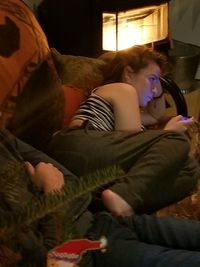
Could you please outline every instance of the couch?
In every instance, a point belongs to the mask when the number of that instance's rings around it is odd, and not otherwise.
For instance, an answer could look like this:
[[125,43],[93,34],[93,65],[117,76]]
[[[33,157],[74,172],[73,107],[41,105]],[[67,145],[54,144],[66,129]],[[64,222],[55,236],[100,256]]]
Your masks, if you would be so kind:
[[[91,90],[99,84],[102,80],[102,73],[104,70],[106,60],[108,60],[112,53],[106,53],[98,58],[92,58],[80,56],[66,55],[62,55],[54,48],[50,48],[45,34],[30,8],[22,1],[7,0],[9,1],[0,1],[1,8],[0,13],[1,24],[0,31],[1,35],[0,52],[0,64],[1,68],[0,79],[0,109],[1,113],[0,120],[0,126],[5,127],[15,108],[15,104],[18,95],[20,95],[25,85],[34,73],[34,71],[38,70],[43,62],[46,61],[49,67],[48,72],[60,79],[61,83],[56,85],[58,90],[59,85],[64,87],[64,91],[68,94],[71,101],[67,108],[66,112],[67,120],[71,117],[77,107],[78,103],[88,96]],[[182,111],[183,115],[187,115],[183,96],[179,93],[174,95],[176,104],[178,105],[178,110]],[[173,95],[176,91],[174,87],[170,92]],[[35,85],[40,82],[36,80]],[[65,87],[71,87],[69,89]]]
[[[45,34],[32,11],[23,1],[14,0],[0,1],[0,36],[1,40],[0,45],[0,64],[1,68],[0,77],[0,127],[6,127],[14,111],[17,98],[21,93],[25,87],[25,85],[37,71],[40,72],[41,65],[44,61],[48,66],[49,75],[57,78],[56,90],[64,90],[67,100],[67,104],[65,107],[65,115],[64,126],[68,125],[70,119],[76,111],[79,105],[89,94],[91,90],[101,83],[106,60],[108,60],[112,53],[106,53],[98,58],[91,58],[82,56],[64,55],[60,53],[54,48],[50,48]],[[189,133],[191,140],[191,154],[197,158],[199,155],[199,137],[197,129],[196,133]],[[40,82],[36,75],[35,84],[35,89]],[[184,97],[180,95],[180,103],[175,105],[182,105],[186,102],[181,102]],[[177,96],[174,97],[176,102]],[[45,80],[44,85],[45,88]]]
[[[0,65],[1,69],[0,76],[0,127],[6,128],[9,121],[15,111],[16,102],[19,96],[23,91],[27,83],[31,81],[31,77],[37,73],[44,62],[48,65],[49,77],[53,77],[56,82],[55,90],[64,90],[68,100],[65,109],[65,117],[64,126],[68,125],[69,121],[82,101],[87,97],[91,90],[99,84],[102,80],[103,76],[102,72],[104,69],[107,56],[102,56],[98,58],[90,58],[81,56],[65,55],[60,54],[55,48],[50,48],[44,32],[31,10],[23,1],[15,0],[0,0]],[[155,213],[159,216],[170,216],[200,219],[200,185],[198,185],[196,191],[191,195],[180,201],[162,209]],[[191,155],[195,157],[199,160],[200,147],[199,128],[198,131],[189,133],[191,141]],[[37,89],[37,82],[37,75],[35,81],[35,90]]]

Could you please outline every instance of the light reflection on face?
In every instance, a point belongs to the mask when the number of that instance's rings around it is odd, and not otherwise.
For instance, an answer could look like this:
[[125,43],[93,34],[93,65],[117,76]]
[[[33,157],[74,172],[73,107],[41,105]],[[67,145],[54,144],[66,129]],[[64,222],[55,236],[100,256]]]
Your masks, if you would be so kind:
[[132,77],[131,82],[131,83],[136,89],[138,96],[139,103],[140,107],[146,107],[151,100],[155,97],[159,96],[162,92],[162,88],[160,82],[160,72],[161,72],[160,68],[155,62],[151,61],[152,62],[149,62],[148,66],[142,69],[138,72],[137,73],[133,72],[131,72]]

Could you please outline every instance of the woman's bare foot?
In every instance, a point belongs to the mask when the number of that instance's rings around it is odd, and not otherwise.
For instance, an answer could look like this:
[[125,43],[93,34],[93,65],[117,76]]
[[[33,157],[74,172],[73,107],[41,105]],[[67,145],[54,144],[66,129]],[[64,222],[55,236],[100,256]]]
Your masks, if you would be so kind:
[[110,211],[112,215],[117,216],[129,216],[134,214],[134,212],[131,206],[122,198],[119,195],[108,189],[107,189],[102,192],[102,200],[106,208]]

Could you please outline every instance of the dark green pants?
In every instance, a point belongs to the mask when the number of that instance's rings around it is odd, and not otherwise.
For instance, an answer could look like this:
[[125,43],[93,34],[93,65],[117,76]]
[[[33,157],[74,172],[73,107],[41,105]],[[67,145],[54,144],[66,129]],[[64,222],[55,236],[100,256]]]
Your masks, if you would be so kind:
[[120,165],[126,173],[126,178],[115,182],[110,189],[117,193],[125,199],[138,213],[143,212],[149,213],[172,202],[179,200],[187,195],[195,188],[196,182],[196,163],[188,157],[189,148],[189,144],[183,134],[161,130],[150,130],[139,133],[116,131],[111,132],[107,131],[96,131],[90,128],[90,124],[86,124],[84,128],[63,130],[56,134],[50,143],[48,153],[68,169],[78,176],[112,165]]

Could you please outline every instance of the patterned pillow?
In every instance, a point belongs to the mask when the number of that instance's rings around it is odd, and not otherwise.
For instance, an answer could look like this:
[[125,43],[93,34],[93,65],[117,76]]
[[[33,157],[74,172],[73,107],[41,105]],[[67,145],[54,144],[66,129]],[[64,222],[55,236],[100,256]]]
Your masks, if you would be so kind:
[[4,127],[8,118],[12,115],[15,104],[16,96],[19,95],[22,90],[25,83],[39,63],[41,63],[50,53],[50,51],[46,37],[32,11],[23,1],[17,0],[0,0],[0,77],[0,109],[1,113],[0,122],[0,127]]

